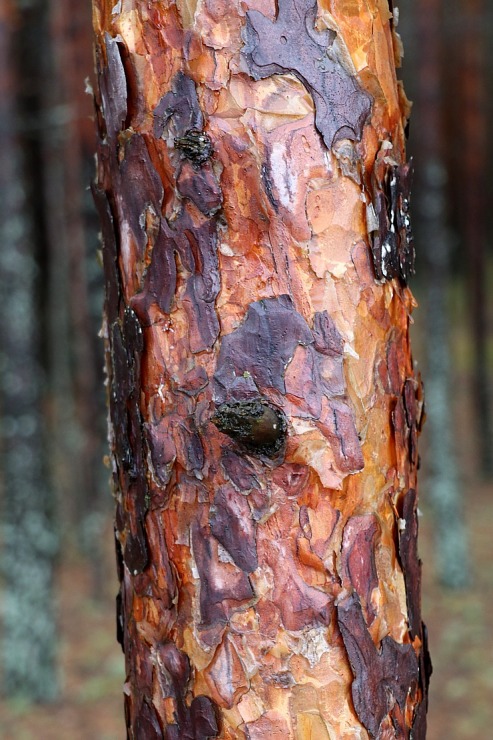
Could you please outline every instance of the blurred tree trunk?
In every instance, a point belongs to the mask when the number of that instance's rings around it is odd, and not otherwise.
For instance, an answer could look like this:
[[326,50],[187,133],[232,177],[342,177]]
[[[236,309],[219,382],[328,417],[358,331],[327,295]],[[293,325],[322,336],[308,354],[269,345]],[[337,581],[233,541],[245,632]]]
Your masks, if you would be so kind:
[[493,476],[493,443],[491,389],[491,373],[488,366],[487,345],[488,341],[486,287],[487,264],[485,259],[487,235],[488,201],[487,190],[487,163],[488,139],[486,121],[486,109],[484,34],[485,5],[481,0],[461,0],[461,18],[464,46],[464,56],[461,65],[461,94],[463,117],[461,132],[462,166],[462,180],[461,201],[462,227],[469,270],[469,293],[472,305],[471,315],[473,346],[473,393],[476,431],[481,471],[485,477]]
[[419,44],[418,81],[416,122],[420,132],[418,158],[419,178],[417,192],[419,243],[423,245],[422,256],[425,269],[424,278],[427,286],[426,307],[427,396],[430,478],[430,501],[434,511],[435,547],[438,577],[443,584],[452,587],[465,586],[468,578],[468,552],[453,434],[454,426],[451,387],[452,360],[450,348],[450,333],[448,295],[451,277],[451,245],[446,202],[447,170],[444,159],[443,101],[442,96],[443,85],[442,28],[444,7],[441,0],[419,0],[416,9]]
[[[49,44],[57,73],[50,76],[43,93],[47,109],[51,110],[50,123],[43,132],[45,210],[50,252],[47,267],[49,278],[48,304],[50,337],[51,429],[60,499],[63,503],[64,515],[77,544],[85,553],[91,565],[93,596],[99,596],[104,582],[102,550],[103,528],[108,513],[107,472],[103,465],[106,444],[104,432],[104,395],[102,388],[103,349],[98,338],[103,287],[91,279],[91,272],[97,272],[98,228],[96,221],[84,206],[84,198],[93,165],[94,127],[90,117],[93,111],[91,101],[84,89],[84,76],[88,76],[93,64],[91,45],[92,32],[90,6],[83,3],[75,6],[50,0],[49,5]],[[60,312],[61,302],[66,309]]]
[[387,5],[376,0],[347,3],[291,0],[260,4],[181,1],[151,5],[141,0],[131,4],[94,0],[99,86],[97,104],[100,139],[95,196],[102,222],[106,287],[105,320],[119,571],[118,632],[126,657],[125,709],[130,738],[346,738],[425,737],[429,662],[420,610],[420,565],[417,555],[417,438],[422,416],[421,386],[413,371],[408,330],[413,298],[407,286],[414,258],[409,219],[410,166],[404,160],[404,128],[409,106],[394,74],[400,48]]
[[41,410],[44,372],[40,360],[41,345],[38,261],[43,249],[43,230],[37,205],[40,200],[39,175],[40,170],[39,123],[41,115],[39,104],[39,79],[33,70],[41,58],[34,29],[41,39],[44,17],[42,4],[33,3],[29,8],[20,10],[17,3],[4,3],[0,7],[0,166],[0,290],[3,300],[0,326],[2,465],[3,476],[1,558],[4,590],[2,606],[2,674],[5,693],[12,697],[43,701],[56,698],[58,687],[56,664],[57,643],[54,610],[53,571],[58,542],[55,526],[55,495],[48,481],[45,448],[45,433]]

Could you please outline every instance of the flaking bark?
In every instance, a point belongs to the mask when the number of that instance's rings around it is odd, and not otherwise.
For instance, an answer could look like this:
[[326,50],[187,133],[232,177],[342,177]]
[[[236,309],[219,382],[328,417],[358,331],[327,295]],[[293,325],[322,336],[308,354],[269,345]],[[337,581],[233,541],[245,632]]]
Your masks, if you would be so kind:
[[[126,659],[125,705],[129,737],[138,738],[424,738],[429,663],[420,612],[420,568],[416,548],[416,498],[417,436],[422,420],[422,392],[411,361],[408,328],[413,299],[406,284],[414,268],[409,215],[410,168],[404,157],[404,130],[409,107],[395,76],[400,47],[387,4],[281,0],[277,3],[188,1],[151,5],[94,1],[99,87],[97,106],[100,140],[95,195],[102,221],[106,283],[106,328],[119,574],[118,629]],[[256,444],[261,408],[270,409],[287,426],[274,450]]]

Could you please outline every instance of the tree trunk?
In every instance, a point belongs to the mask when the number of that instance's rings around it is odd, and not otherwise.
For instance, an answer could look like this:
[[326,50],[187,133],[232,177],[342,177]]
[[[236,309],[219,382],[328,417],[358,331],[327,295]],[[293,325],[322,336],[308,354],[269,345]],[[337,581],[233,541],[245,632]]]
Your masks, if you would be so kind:
[[493,433],[491,387],[491,376],[488,364],[488,332],[486,286],[487,265],[486,258],[486,248],[488,236],[488,207],[487,182],[489,175],[484,153],[488,151],[487,100],[485,74],[485,41],[482,26],[484,22],[485,5],[482,0],[461,0],[461,16],[464,45],[464,54],[461,69],[461,98],[463,114],[463,124],[461,130],[461,140],[463,144],[461,181],[464,185],[461,194],[461,208],[463,241],[468,262],[469,282],[468,286],[471,303],[471,324],[473,367],[472,383],[475,427],[481,474],[487,479],[493,476]]
[[428,456],[430,468],[429,497],[433,510],[435,537],[436,569],[440,582],[449,587],[465,587],[469,576],[467,539],[456,455],[454,449],[452,396],[451,391],[453,364],[450,349],[450,332],[448,302],[451,273],[451,242],[446,201],[447,171],[444,155],[444,140],[442,94],[444,83],[441,36],[443,25],[443,0],[419,0],[416,6],[418,35],[420,43],[416,116],[420,133],[418,157],[419,173],[416,198],[418,218],[417,236],[419,243],[430,248],[423,249],[424,280],[427,287],[426,300],[427,407],[430,417],[428,432],[429,441]]
[[94,0],[99,81],[98,116],[100,139],[95,197],[102,220],[106,285],[106,332],[119,577],[118,632],[126,657],[125,704],[129,738],[409,738],[424,738],[429,662],[421,617],[416,502],[417,435],[422,421],[422,388],[412,369],[408,328],[414,301],[406,284],[414,265],[409,219],[410,166],[404,160],[404,131],[409,106],[395,76],[399,45],[387,3],[299,0],[259,3],[219,2],[117,3]]
[[[77,541],[91,563],[93,596],[100,597],[105,579],[102,554],[104,524],[108,516],[107,485],[108,473],[102,462],[106,449],[104,436],[104,393],[102,385],[103,349],[98,337],[103,289],[96,253],[100,247],[96,214],[87,189],[88,171],[93,171],[95,132],[90,116],[92,111],[91,100],[84,90],[83,78],[88,76],[92,67],[91,30],[91,8],[83,2],[77,7],[51,0],[49,4],[50,35],[53,66],[57,71],[44,91],[51,124],[43,131],[44,157],[44,204],[50,251],[47,269],[49,286],[48,296],[51,397],[51,433],[60,499],[68,532],[75,533]],[[93,211],[84,208],[84,198],[88,198]],[[91,271],[99,276],[97,283],[91,277]],[[59,311],[62,302],[66,310]]]
[[3,684],[2,690],[7,696],[28,700],[46,701],[56,698],[59,689],[56,664],[57,642],[53,589],[54,562],[58,547],[58,535],[55,524],[55,493],[48,481],[45,431],[42,413],[43,389],[43,370],[40,360],[39,254],[43,244],[43,232],[39,219],[39,132],[35,127],[41,117],[38,94],[32,64],[39,64],[39,56],[33,52],[37,39],[42,38],[43,6],[35,3],[28,8],[18,9],[16,3],[4,2],[0,6],[0,290],[3,300],[0,328],[0,365],[2,506],[1,565],[3,583],[1,664]]

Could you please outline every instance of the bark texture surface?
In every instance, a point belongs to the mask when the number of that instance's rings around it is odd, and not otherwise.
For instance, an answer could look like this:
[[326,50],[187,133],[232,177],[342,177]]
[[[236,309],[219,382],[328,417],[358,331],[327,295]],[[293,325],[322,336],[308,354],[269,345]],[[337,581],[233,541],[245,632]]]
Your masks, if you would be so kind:
[[424,738],[429,664],[420,612],[420,568],[416,547],[416,496],[417,436],[422,418],[422,391],[412,369],[408,329],[413,300],[406,283],[414,267],[409,215],[410,168],[403,151],[408,103],[395,77],[400,48],[386,1],[300,0],[229,2],[183,0],[162,3],[94,1],[99,87],[97,105],[100,140],[95,196],[102,221],[106,283],[106,324],[119,575],[118,632],[126,655],[125,703],[130,738],[363,738]]

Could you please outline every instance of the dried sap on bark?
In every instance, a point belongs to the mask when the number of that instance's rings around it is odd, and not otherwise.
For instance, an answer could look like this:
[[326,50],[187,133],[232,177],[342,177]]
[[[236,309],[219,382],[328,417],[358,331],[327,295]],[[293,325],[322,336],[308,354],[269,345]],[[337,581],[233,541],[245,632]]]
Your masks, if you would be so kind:
[[214,377],[214,391],[217,404],[254,402],[261,398],[280,408],[296,425],[296,419],[306,420],[303,425],[294,461],[312,465],[327,487],[338,488],[346,474],[359,471],[364,463],[355,427],[353,412],[344,396],[345,387],[342,371],[342,340],[327,312],[316,313],[313,332],[304,319],[295,309],[291,297],[284,295],[277,298],[264,299],[250,304],[244,322],[231,333],[223,337]]
[[377,163],[375,167],[373,187],[374,195],[374,210],[377,221],[369,226],[372,233],[372,251],[375,273],[377,280],[390,280],[398,277],[405,286],[415,271],[415,253],[410,214],[410,194],[412,178],[412,161],[402,165]]
[[221,432],[228,435],[247,451],[252,454],[263,455],[273,457],[282,450],[285,443],[287,427],[287,421],[282,411],[259,398],[245,401],[236,401],[223,403],[217,409],[211,420]]

